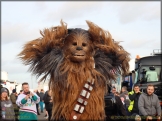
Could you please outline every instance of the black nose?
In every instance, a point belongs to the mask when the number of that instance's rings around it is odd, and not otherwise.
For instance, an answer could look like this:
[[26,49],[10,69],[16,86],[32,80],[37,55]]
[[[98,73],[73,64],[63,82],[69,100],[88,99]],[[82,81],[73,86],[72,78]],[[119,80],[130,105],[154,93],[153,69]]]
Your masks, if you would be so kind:
[[77,47],[76,50],[82,50],[82,47]]

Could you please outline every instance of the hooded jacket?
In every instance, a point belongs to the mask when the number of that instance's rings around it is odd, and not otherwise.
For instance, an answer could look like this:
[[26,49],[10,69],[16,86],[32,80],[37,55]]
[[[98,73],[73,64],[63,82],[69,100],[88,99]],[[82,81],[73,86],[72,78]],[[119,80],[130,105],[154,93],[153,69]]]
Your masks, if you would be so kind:
[[51,101],[50,103],[51,97],[48,93],[48,91],[46,91],[43,98],[45,105],[46,110],[52,110],[53,103]]
[[1,106],[0,117],[0,121],[14,121],[15,119],[15,115],[13,106],[11,101],[9,100],[7,100],[3,101],[5,100],[1,101]]
[[40,101],[43,101],[44,93],[42,92],[39,93],[40,99]]
[[128,109],[131,113],[135,113],[139,114],[138,104],[139,98],[141,94],[141,92],[135,93],[134,91],[132,91],[130,92],[129,93],[130,105],[129,105]]
[[17,98],[16,97],[14,93],[11,93],[10,98],[11,101],[13,105],[14,109],[18,109],[19,108],[16,103]]
[[159,100],[157,96],[157,95],[154,94],[154,93],[151,95],[149,95],[143,92],[140,96],[139,98],[138,105],[140,115],[147,116],[154,116],[156,115],[161,116],[161,108]]

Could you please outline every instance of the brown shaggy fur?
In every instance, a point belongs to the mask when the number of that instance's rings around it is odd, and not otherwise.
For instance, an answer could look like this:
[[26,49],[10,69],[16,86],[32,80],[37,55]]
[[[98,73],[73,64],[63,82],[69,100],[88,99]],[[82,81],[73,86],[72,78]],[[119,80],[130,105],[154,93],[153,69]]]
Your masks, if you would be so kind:
[[[102,120],[105,118],[104,107],[104,96],[106,92],[106,88],[107,83],[111,83],[111,80],[116,80],[117,74],[126,75],[129,69],[129,65],[128,63],[130,59],[128,54],[119,44],[113,40],[110,33],[106,31],[89,21],[87,23],[89,27],[88,31],[81,29],[67,29],[67,25],[61,21],[61,26],[53,27],[40,32],[43,37],[29,42],[24,46],[23,51],[18,55],[23,61],[25,65],[30,65],[30,71],[38,77],[44,74],[44,75],[40,81],[46,80],[47,76],[50,76],[50,81],[49,86],[52,90],[52,96],[54,105],[52,112],[52,119],[57,120],[69,120],[71,111],[73,110],[76,101],[80,93],[80,92],[88,78],[95,79],[94,87],[84,111],[81,116],[80,120]],[[71,57],[70,43],[74,42],[74,40],[79,41],[86,40],[88,49],[87,51],[85,60],[82,62],[75,62],[71,60],[70,55]],[[115,69],[117,73],[113,75],[109,70]],[[95,64],[95,68],[93,68],[94,62]]]

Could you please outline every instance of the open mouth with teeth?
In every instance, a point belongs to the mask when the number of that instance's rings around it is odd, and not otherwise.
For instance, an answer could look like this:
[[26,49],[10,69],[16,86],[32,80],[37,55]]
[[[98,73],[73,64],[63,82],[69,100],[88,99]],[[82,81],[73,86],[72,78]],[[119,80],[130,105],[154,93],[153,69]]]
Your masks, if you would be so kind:
[[76,53],[72,53],[72,57],[71,55],[72,59],[71,57],[72,61],[79,62],[84,61],[86,57],[85,53],[83,52],[78,52]]
[[83,55],[73,55],[76,56],[85,56]]

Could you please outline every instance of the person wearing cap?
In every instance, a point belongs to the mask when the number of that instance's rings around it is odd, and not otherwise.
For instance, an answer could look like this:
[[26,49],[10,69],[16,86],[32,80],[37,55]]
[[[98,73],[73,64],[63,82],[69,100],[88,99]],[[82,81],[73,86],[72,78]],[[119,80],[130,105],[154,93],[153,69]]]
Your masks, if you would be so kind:
[[1,104],[0,117],[0,121],[15,121],[15,117],[14,108],[11,101],[8,97],[8,93],[7,89],[3,87],[2,89],[1,87],[1,99],[0,100]]
[[15,121],[18,121],[18,117],[19,109],[18,105],[16,103],[17,96],[16,89],[13,89],[11,95],[10,94],[10,99],[13,105],[15,114]]

